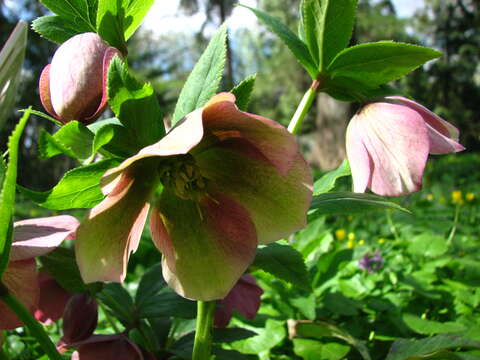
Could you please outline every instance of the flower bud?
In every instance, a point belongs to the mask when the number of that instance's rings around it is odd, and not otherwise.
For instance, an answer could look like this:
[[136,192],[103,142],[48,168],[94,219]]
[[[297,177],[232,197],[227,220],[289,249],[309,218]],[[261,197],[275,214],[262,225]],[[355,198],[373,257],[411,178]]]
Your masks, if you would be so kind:
[[60,286],[56,280],[45,271],[40,271],[38,275],[38,280],[40,292],[39,303],[34,315],[36,319],[46,325],[51,325],[62,317],[67,304],[72,294]]
[[98,315],[98,306],[95,300],[89,294],[83,293],[85,294],[77,294],[72,297],[68,303],[64,312],[63,331],[63,337],[61,342],[68,345],[85,339],[91,336],[97,325]]
[[51,63],[44,68],[40,77],[39,90],[42,103],[47,112],[62,122],[66,123],[73,120],[77,120],[83,123],[91,123],[98,117],[105,108],[107,102],[106,83],[108,67],[113,56],[121,53],[116,49],[109,46],[95,33],[82,33],[71,38],[61,45],[54,55]]
[[112,335],[94,335],[78,344],[78,350],[72,354],[72,360],[95,360],[99,359],[104,360],[143,360],[152,359],[154,356],[146,352],[144,353],[137,345],[121,334],[116,334]]

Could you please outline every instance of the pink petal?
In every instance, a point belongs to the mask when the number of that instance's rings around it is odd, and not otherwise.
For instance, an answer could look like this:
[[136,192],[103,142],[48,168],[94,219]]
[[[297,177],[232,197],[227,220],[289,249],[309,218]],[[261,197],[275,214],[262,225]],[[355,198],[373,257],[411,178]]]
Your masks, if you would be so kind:
[[168,284],[179,294],[187,298],[206,301],[224,298],[254,259],[257,243],[255,229],[246,210],[240,205],[228,197],[218,193],[213,193],[199,200],[198,206],[192,201],[180,199],[169,190],[165,189],[158,204],[158,210],[154,210],[152,214],[152,236],[156,245],[163,254],[163,275]]
[[40,291],[39,303],[34,315],[36,319],[46,325],[51,325],[62,317],[67,303],[72,295],[72,294],[61,287],[54,278],[42,270],[38,275],[38,280]]
[[362,140],[361,132],[358,128],[358,121],[350,121],[346,133],[346,149],[352,175],[354,192],[364,193],[367,188],[371,186],[371,178],[374,166],[371,158]]
[[59,120],[59,116],[56,113],[51,102],[50,85],[50,69],[51,65],[49,63],[42,71],[39,81],[39,93],[41,102],[46,111],[55,118]]
[[73,237],[79,224],[78,220],[72,216],[64,215],[51,217],[38,218],[19,221],[15,222],[14,227],[12,250],[10,260],[13,261],[28,259],[44,255],[53,250],[57,247],[65,240]]
[[[36,269],[36,265],[34,259],[27,259],[29,260],[14,261],[10,262],[2,278],[3,283],[16,299],[20,301],[29,311],[33,313],[37,307],[39,299],[39,290]],[[9,330],[22,326],[22,322],[18,318],[0,298],[0,329]]]
[[75,243],[77,260],[84,282],[89,283],[99,281],[112,281],[121,282],[125,277],[128,260],[130,253],[136,251],[149,210],[148,201],[155,187],[156,182],[154,174],[146,163],[144,167],[133,167],[123,172],[118,186],[98,205],[92,209],[87,219],[79,226]]
[[[421,188],[423,172],[429,151],[429,142],[427,128],[421,116],[416,112],[402,105],[383,103],[375,103],[366,106],[356,115],[351,120],[355,129],[354,133],[360,138],[368,152],[373,165],[371,172],[371,189],[375,194],[390,196],[398,196],[417,191]],[[365,176],[365,169],[362,173],[352,173],[354,177],[360,175]],[[350,161],[354,169],[357,165]]]

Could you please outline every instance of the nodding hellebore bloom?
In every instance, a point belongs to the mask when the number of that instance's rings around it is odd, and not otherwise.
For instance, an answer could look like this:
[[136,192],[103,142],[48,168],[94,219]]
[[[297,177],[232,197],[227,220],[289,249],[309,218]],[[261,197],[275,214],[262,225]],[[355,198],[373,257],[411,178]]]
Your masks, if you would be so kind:
[[87,124],[93,122],[103,111],[107,104],[107,93],[106,88],[108,67],[114,55],[121,55],[117,49],[109,46],[95,33],[84,33],[74,36],[61,45],[55,53],[51,63],[44,68],[40,77],[39,86],[40,99],[47,112],[64,123],[74,120]]
[[[202,108],[195,110],[158,142],[145,148],[115,168],[108,171],[103,178],[103,189],[107,196],[102,202],[92,209],[89,216],[78,228],[76,246],[77,261],[85,282],[106,281],[120,281],[124,280],[129,254],[137,248],[151,202],[154,206],[150,226],[154,243],[163,255],[162,264],[164,278],[177,293],[187,298],[201,300],[212,300],[224,298],[254,259],[257,245],[270,243],[288,235],[304,226],[312,194],[312,177],[308,166],[300,153],[295,139],[284,127],[269,119],[241,111],[236,107],[234,94],[222,93],[215,96]],[[164,189],[155,200],[154,193],[159,185]]]
[[364,192],[367,187],[377,194],[388,196],[398,196],[421,190],[423,172],[429,154],[441,154],[452,153],[464,150],[463,146],[458,143],[459,132],[455,127],[418,103],[403,97],[392,96],[385,98],[381,101],[366,105],[353,117],[348,126],[346,138],[347,154],[351,168],[355,192]]
[[[11,294],[17,298],[28,310],[35,314],[37,319],[47,324],[57,320],[62,312],[66,302],[65,294],[51,283],[46,275],[37,275],[35,257],[44,255],[53,250],[65,240],[72,238],[79,223],[73,216],[53,216],[55,217],[39,218],[20,221],[14,223],[13,240],[9,264],[1,280],[3,284]],[[13,329],[23,325],[19,318],[0,300],[0,329]],[[55,297],[51,296],[52,286],[55,291]]]

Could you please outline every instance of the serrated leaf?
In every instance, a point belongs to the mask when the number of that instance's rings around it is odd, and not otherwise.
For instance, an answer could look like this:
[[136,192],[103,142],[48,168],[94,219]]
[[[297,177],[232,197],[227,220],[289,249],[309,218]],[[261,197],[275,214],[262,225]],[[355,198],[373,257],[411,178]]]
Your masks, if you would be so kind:
[[56,15],[51,16],[45,16],[35,19],[32,23],[32,29],[43,37],[53,42],[60,44],[64,42],[70,38],[80,33],[82,33],[73,28],[71,22],[62,17]]
[[466,330],[466,328],[463,324],[459,323],[451,322],[441,322],[422,318],[412,314],[408,313],[403,313],[402,318],[403,322],[412,330],[419,334],[425,335],[429,335],[451,333],[458,333]]
[[362,213],[367,211],[391,209],[410,212],[397,204],[389,201],[379,196],[367,194],[344,192],[334,192],[332,193],[327,193],[314,196],[311,205],[309,215],[353,214],[358,213]]
[[312,79],[316,79],[319,73],[318,68],[318,64],[312,57],[306,44],[285,25],[281,21],[281,20],[258,9],[239,4],[242,6],[252,11],[262,23],[264,23],[269,29],[279,37],[290,50],[295,57],[310,75]]
[[20,81],[21,70],[25,54],[25,50],[27,42],[27,22],[20,21],[16,26],[7,40],[0,52],[0,129],[10,115],[15,102],[18,85]]
[[317,60],[318,68],[321,72],[325,70],[335,56],[347,46],[352,35],[357,2],[356,0],[304,0],[301,7],[302,13],[302,17],[306,43],[311,53],[313,58]]
[[187,318],[185,319],[195,318],[197,314],[196,306],[195,302],[184,298],[169,290],[164,292],[159,293],[149,298],[142,302],[142,306],[137,310],[139,318],[146,318],[167,317],[171,316],[179,318]]
[[428,48],[410,44],[387,41],[381,41],[379,42],[362,44],[350,47],[340,52],[328,66],[327,71],[332,81],[338,79],[351,79],[371,88],[374,88],[400,78],[422,65],[426,62],[442,55],[438,51]]
[[78,33],[89,32],[95,32],[96,30],[94,13],[95,11],[96,1],[76,0],[41,0],[42,3],[50,10],[54,13],[60,16],[70,23],[70,28],[75,29]]
[[144,273],[140,281],[136,292],[135,299],[135,303],[137,307],[141,308],[143,302],[147,300],[165,288],[166,284],[165,280],[163,279],[162,270],[161,264],[159,263],[151,267],[148,271]]
[[293,341],[293,349],[295,354],[299,356],[304,360],[337,360],[344,359],[345,355],[350,351],[350,347],[345,345],[334,343],[322,343],[316,340],[295,338]]
[[188,78],[179,96],[172,119],[172,127],[188,114],[206,104],[217,91],[220,83],[223,72],[226,59],[226,46],[227,28],[224,23],[210,41],[206,49],[196,64]]
[[348,161],[349,160],[344,160],[338,168],[331,171],[325,174],[318,180],[314,184],[314,189],[313,194],[316,195],[322,194],[328,192],[334,188],[336,182],[339,178],[351,175],[350,167]]
[[141,24],[144,18],[153,4],[155,0],[123,0],[124,4],[127,3],[126,7],[124,24],[124,34],[126,41],[130,38]]
[[246,111],[249,103],[251,95],[253,91],[256,79],[256,74],[253,74],[245,79],[233,88],[230,92],[235,95],[236,99],[236,103],[237,107],[241,110]]
[[127,131],[129,138],[127,142],[135,144],[137,151],[160,140],[164,136],[165,132],[161,111],[158,102],[151,84],[143,84],[136,80],[129,72],[128,67],[117,55],[112,61],[109,68],[108,77],[108,89],[109,103],[116,116]]
[[48,191],[42,192],[36,192],[19,186],[19,189],[22,194],[39,205],[46,208],[54,210],[64,210],[80,208],[91,208],[103,200],[104,196],[100,188],[100,179],[107,170],[117,165],[121,162],[116,159],[108,159],[92,164],[76,168],[67,172],[55,187]]
[[79,160],[82,161],[89,158],[92,154],[92,146],[94,138],[94,134],[85,126],[77,121],[71,121],[59,129],[53,136],[46,131],[42,130],[39,137],[39,150],[42,158],[48,158],[62,153]]
[[311,290],[309,276],[302,255],[296,250],[290,246],[274,243],[258,249],[255,259],[252,265],[255,268],[259,268],[269,273],[302,289]]
[[[94,154],[100,148],[100,145],[114,157],[128,157],[138,152],[139,148],[133,132],[127,130],[117,118],[109,118],[111,119],[100,120],[86,127],[94,134],[93,148],[97,150],[94,150]],[[113,132],[113,136],[106,144],[106,142]]]
[[461,348],[460,347],[472,349],[480,349],[480,342],[454,335],[439,335],[434,337],[419,340],[399,339],[394,342],[387,356],[386,360],[412,360],[420,358],[427,358],[427,355],[433,355],[436,353],[451,349]]
[[266,322],[265,327],[259,330],[259,334],[250,338],[234,342],[230,345],[233,349],[246,354],[258,354],[271,349],[282,342],[286,337],[286,327],[283,321],[268,319]]
[[44,269],[65,289],[74,293],[81,293],[86,291],[87,289],[81,278],[80,272],[76,263],[74,251],[66,248],[58,248],[46,255],[39,258]]
[[103,0],[98,0],[98,6],[96,22],[96,30],[103,39],[112,46],[120,50],[125,55],[127,52],[126,42],[124,33],[125,9],[121,1]]
[[30,115],[30,109],[25,112],[9,138],[8,143],[9,160],[7,169],[5,173],[5,179],[2,185],[0,196],[0,262],[5,264],[7,259],[8,253],[9,247],[11,243],[11,237],[12,233],[11,229],[15,203],[15,197],[17,174],[17,170],[19,153],[18,151],[20,139]]

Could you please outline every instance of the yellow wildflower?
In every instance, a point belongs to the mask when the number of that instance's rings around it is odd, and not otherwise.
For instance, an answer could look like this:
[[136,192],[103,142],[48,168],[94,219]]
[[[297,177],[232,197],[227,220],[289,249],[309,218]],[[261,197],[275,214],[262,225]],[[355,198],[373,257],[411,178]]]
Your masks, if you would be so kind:
[[469,202],[471,202],[475,200],[476,196],[474,193],[469,192],[469,194],[468,192],[465,196],[465,199]]
[[365,245],[365,240],[361,239],[360,241],[359,239],[358,245],[362,245],[361,246]]
[[433,202],[434,196],[434,195],[430,193],[426,195],[426,200],[431,202],[432,200]]
[[347,247],[350,249],[353,249],[355,246],[355,241],[353,239],[349,239],[347,243]]
[[462,195],[462,191],[460,190],[453,190],[451,194],[451,199],[453,204],[462,204],[463,202]]
[[345,239],[346,235],[346,230],[344,229],[337,229],[335,232],[335,236],[338,241],[341,241]]
[[348,240],[353,240],[351,241],[355,240],[356,236],[353,232],[350,232],[348,235]]
[[383,244],[387,241],[386,240],[385,238],[382,238],[378,239],[378,241],[379,244]]

